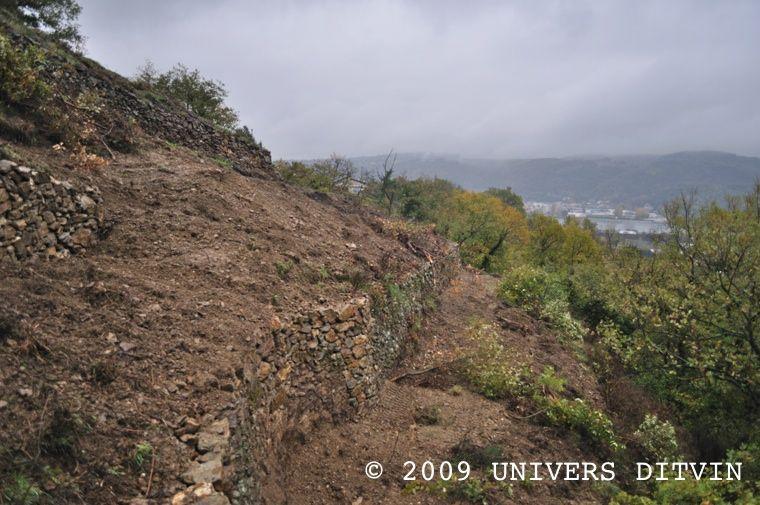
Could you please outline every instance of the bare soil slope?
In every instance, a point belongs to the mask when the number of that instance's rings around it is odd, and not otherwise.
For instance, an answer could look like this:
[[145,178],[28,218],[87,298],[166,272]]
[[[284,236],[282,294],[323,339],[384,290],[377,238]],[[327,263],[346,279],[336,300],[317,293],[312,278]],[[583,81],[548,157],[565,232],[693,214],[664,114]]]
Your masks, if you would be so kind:
[[[42,487],[53,503],[119,503],[148,494],[159,501],[186,487],[177,480],[193,453],[173,435],[174,424],[183,416],[213,419],[238,398],[242,364],[273,316],[321,301],[347,299],[387,273],[398,277],[427,261],[414,255],[379,219],[343,200],[290,187],[274,179],[245,177],[189,150],[162,144],[144,146],[140,155],[121,155],[109,166],[94,172],[65,169],[67,156],[47,149],[14,146],[26,165],[47,169],[57,178],[100,187],[112,228],[109,234],[86,253],[66,259],[0,265],[0,297],[3,301],[0,325],[0,471],[5,483],[22,476]],[[156,460],[139,461],[139,444],[151,444]],[[435,240],[422,246],[435,253]]]

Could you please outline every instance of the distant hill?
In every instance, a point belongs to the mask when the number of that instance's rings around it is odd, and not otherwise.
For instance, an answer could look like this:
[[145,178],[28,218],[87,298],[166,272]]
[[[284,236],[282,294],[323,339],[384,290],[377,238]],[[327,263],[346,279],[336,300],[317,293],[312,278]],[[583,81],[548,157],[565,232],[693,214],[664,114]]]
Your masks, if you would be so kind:
[[[722,198],[725,194],[745,192],[755,179],[760,177],[760,158],[741,156],[729,153],[709,151],[697,151],[658,155],[611,156],[524,159],[479,159],[430,154],[398,154],[397,171],[410,177],[436,176],[448,179],[466,188],[479,190],[494,186],[501,187],[510,186],[527,200],[540,201],[554,201],[569,198],[579,201],[607,200],[632,206],[647,204],[658,206],[685,191],[696,189],[701,198]],[[386,156],[367,156],[352,159],[358,167],[374,172],[381,166]]]

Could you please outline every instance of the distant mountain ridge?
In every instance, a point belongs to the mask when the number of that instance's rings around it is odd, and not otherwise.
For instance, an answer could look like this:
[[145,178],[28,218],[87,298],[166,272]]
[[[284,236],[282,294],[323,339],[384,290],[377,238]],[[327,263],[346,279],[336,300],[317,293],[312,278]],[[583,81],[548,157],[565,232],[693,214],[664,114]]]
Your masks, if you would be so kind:
[[[722,198],[727,194],[745,193],[756,179],[760,178],[760,158],[713,151],[686,151],[661,155],[595,156],[524,159],[482,159],[419,153],[402,153],[398,155],[396,166],[398,173],[409,177],[436,176],[450,180],[465,188],[479,190],[495,187],[510,186],[528,201],[555,201],[570,198],[579,202],[601,200],[632,206],[648,204],[658,207],[681,193],[696,190],[701,198]],[[362,169],[375,173],[382,165],[385,155],[352,158],[353,162]]]

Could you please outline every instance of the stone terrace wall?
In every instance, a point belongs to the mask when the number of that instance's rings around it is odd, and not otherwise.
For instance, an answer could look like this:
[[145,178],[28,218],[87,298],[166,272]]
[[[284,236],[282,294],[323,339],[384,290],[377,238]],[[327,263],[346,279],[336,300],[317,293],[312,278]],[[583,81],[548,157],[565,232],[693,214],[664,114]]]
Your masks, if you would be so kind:
[[281,468],[279,457],[291,439],[297,439],[321,421],[331,421],[358,414],[375,401],[381,382],[402,353],[410,328],[451,277],[460,263],[455,252],[424,268],[393,289],[381,299],[355,298],[337,306],[318,306],[306,313],[294,315],[286,320],[273,319],[270,332],[258,345],[252,361],[243,371],[248,403],[233,423],[236,428],[234,438],[237,489],[233,495],[233,503],[260,503],[263,485],[274,482]]
[[115,110],[136,121],[145,133],[207,154],[214,157],[226,157],[231,163],[233,169],[245,175],[251,175],[256,172],[260,174],[271,174],[271,156],[268,150],[260,146],[249,143],[168,101],[159,99],[155,96],[140,90],[127,80],[102,68],[80,64],[72,66],[62,64],[55,77],[61,85],[73,92],[97,91],[107,104],[109,110]]
[[[150,136],[166,140],[204,153],[213,157],[224,157],[230,161],[233,169],[245,175],[259,174],[268,176],[272,174],[270,152],[260,145],[245,141],[186,110],[179,104],[155,95],[117,74],[107,70],[96,63],[62,48],[45,51],[44,73],[46,82],[55,83],[56,89],[72,97],[88,92],[95,92],[103,100],[105,109],[114,114],[123,115],[128,121],[132,121]],[[0,18],[0,29],[7,34],[16,45],[27,46],[50,47],[38,34],[20,33]]]
[[104,222],[102,200],[97,188],[89,187],[78,190],[67,182],[59,181],[45,174],[6,160],[0,160],[0,261],[22,260],[37,256],[54,257],[64,257],[73,252],[81,251],[93,243]]

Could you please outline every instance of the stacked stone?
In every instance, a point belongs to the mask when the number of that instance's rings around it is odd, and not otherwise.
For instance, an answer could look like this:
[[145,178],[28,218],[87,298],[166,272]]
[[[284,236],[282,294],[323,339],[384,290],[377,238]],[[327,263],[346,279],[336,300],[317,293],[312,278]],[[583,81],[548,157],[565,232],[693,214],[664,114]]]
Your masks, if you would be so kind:
[[0,160],[0,260],[24,260],[35,256],[64,257],[83,250],[92,244],[103,221],[103,211],[102,200],[96,188],[87,187],[80,191],[67,182],[59,181],[48,175],[7,160]]
[[[140,93],[130,82],[79,64],[72,68],[66,60],[49,65],[51,71],[59,70],[48,78],[54,79],[73,96],[79,93],[95,91],[103,100],[109,110],[116,114],[120,114],[127,120],[134,120],[146,134],[158,137],[215,157],[222,153],[231,163],[232,168],[243,175],[264,174],[272,174],[271,165],[271,154],[263,146],[240,138],[227,130],[216,127],[210,122],[166,100],[160,100],[150,93]],[[50,60],[55,61],[55,57],[51,56]]]
[[367,298],[358,298],[336,307],[320,307],[306,314],[296,315],[290,324],[284,324],[276,317],[272,323],[272,340],[265,339],[257,350],[261,360],[258,370],[258,379],[270,390],[287,388],[290,395],[303,396],[306,391],[319,390],[329,377],[340,377],[345,384],[349,405],[359,407],[377,395],[375,380],[378,376],[369,337],[372,326],[372,319]]

